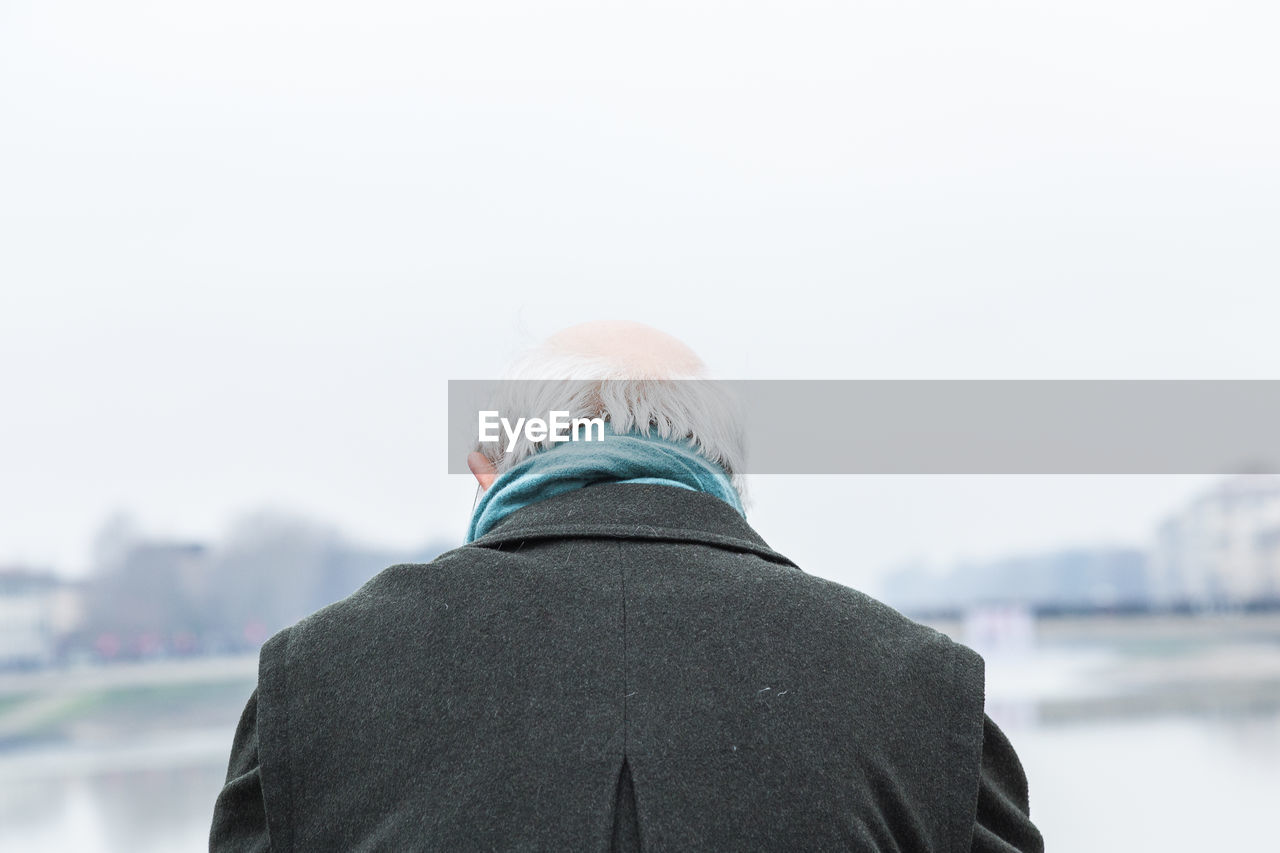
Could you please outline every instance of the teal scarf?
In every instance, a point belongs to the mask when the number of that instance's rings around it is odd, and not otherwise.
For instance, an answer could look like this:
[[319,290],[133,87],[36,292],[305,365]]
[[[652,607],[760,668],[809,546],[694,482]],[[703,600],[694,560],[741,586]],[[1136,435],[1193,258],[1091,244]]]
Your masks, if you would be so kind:
[[470,542],[483,535],[504,517],[529,504],[598,483],[650,483],[668,485],[708,493],[725,501],[745,517],[740,498],[724,469],[699,454],[688,444],[635,433],[618,434],[607,431],[603,441],[567,442],[536,453],[497,478],[474,508],[466,541]]

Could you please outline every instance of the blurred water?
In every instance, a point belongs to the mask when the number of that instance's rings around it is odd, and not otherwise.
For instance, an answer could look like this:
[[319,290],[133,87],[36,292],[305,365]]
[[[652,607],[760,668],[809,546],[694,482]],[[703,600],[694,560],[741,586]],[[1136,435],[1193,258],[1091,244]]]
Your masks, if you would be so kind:
[[1275,803],[1280,802],[1280,714],[1211,720],[1178,719],[1096,723],[1013,732],[1011,736],[1027,771],[1031,786],[1032,814],[1053,851],[1166,851],[1251,850],[1276,849]]
[[0,781],[0,850],[37,853],[106,853],[110,851],[145,853],[206,850],[212,804],[225,773],[225,762],[208,760],[200,763],[105,772],[66,772],[60,775]]

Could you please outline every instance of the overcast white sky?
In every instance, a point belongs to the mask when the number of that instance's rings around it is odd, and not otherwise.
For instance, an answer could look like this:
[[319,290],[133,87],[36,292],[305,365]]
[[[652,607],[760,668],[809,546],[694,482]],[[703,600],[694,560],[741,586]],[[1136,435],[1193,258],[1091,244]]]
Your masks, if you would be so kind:
[[[1229,2],[915,3],[321,3],[8,0],[0,15],[0,560],[83,571],[91,537],[109,511],[128,510],[152,533],[215,537],[238,511],[282,506],[336,522],[356,537],[399,546],[463,534],[472,485],[443,471],[445,381],[493,376],[518,348],[571,322],[613,316],[650,322],[690,342],[722,377],[749,378],[1278,378],[1280,297],[1280,57],[1274,4]],[[1153,522],[1204,482],[1196,478],[772,478],[756,479],[752,521],[764,537],[811,572],[866,586],[888,565],[918,557],[938,562],[1074,543],[1143,542]]]

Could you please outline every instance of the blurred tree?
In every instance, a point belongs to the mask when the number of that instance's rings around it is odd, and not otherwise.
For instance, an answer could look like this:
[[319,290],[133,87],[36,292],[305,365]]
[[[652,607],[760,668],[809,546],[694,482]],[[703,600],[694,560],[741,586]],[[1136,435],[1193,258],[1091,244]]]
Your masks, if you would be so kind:
[[231,524],[223,541],[215,545],[195,542],[145,539],[131,518],[121,512],[108,519],[95,541],[95,568],[86,592],[85,638],[99,655],[107,658],[248,650],[256,647],[272,633],[326,605],[349,595],[377,572],[398,562],[426,562],[446,548],[427,546],[411,554],[353,544],[336,527],[282,511],[262,510],[241,515]]

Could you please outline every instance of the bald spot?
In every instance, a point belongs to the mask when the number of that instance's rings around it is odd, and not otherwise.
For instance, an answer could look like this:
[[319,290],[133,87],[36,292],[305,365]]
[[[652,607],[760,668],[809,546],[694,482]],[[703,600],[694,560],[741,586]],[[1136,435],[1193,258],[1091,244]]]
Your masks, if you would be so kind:
[[651,327],[638,323],[622,321],[596,321],[573,326],[556,333],[547,340],[547,348],[563,352],[604,359],[621,369],[629,376],[655,378],[671,376],[695,376],[703,373],[704,365],[694,352],[678,339]]

